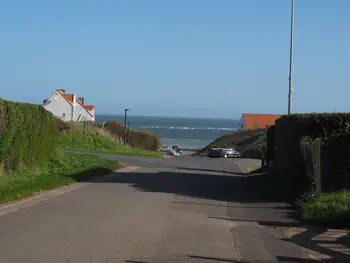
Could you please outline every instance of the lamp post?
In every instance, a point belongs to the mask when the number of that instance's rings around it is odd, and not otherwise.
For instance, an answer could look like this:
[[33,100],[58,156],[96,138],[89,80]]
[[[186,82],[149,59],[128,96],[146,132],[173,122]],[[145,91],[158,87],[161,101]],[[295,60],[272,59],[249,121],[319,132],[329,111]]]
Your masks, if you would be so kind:
[[127,112],[131,109],[125,109],[124,120],[124,145],[126,145],[126,140],[127,126]]
[[128,122],[127,125],[127,141],[129,145],[130,128],[130,124],[132,123]]
[[293,90],[292,85],[292,75],[293,57],[293,51],[294,33],[294,0],[292,0],[291,13],[291,19],[290,38],[290,50],[289,69],[289,83],[288,102],[288,114],[291,114],[292,100],[292,94]]

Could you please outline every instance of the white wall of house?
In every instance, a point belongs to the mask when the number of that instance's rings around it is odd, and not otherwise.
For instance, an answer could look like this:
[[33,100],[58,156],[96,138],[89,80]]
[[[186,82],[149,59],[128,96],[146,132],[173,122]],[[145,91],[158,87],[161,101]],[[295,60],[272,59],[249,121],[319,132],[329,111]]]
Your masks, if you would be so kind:
[[[95,110],[93,107],[93,109],[88,112],[93,116],[95,116]],[[95,121],[95,117],[92,117],[92,121]]]
[[245,121],[243,116],[242,114],[240,121],[239,121],[237,129],[240,130],[245,130],[246,128]]
[[55,116],[63,120],[64,121],[70,121],[71,119],[71,106],[67,101],[59,92],[55,92],[51,97],[49,97],[43,105],[44,108],[49,111]]
[[74,107],[73,108],[73,119],[75,122],[92,121],[93,121],[93,118],[83,106],[77,102],[73,103]]
[[43,105],[45,109],[49,111],[55,116],[65,121],[81,122],[86,121],[92,121],[93,117],[87,112],[83,106],[76,101],[76,97],[74,94],[72,103],[70,104],[59,92],[55,92],[51,97],[49,97]]

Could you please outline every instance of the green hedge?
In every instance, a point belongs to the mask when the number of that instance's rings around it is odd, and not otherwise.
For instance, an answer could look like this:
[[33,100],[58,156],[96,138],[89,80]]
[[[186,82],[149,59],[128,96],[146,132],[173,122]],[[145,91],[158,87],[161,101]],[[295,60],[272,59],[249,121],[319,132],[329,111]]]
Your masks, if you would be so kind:
[[54,149],[56,140],[56,131],[52,114],[45,110],[42,106],[31,104],[13,102],[0,99],[0,136],[0,166],[2,172],[17,171],[24,167],[32,167],[45,163],[51,155]]
[[275,125],[271,125],[273,126],[269,126],[267,132],[267,143],[266,156],[268,161],[270,161],[274,162],[275,156]]
[[[274,137],[276,149],[275,156],[276,165],[282,174],[286,176],[286,180],[291,180],[291,189],[296,196],[308,190],[310,186],[310,179],[307,177],[309,173],[305,164],[306,162],[302,150],[308,147],[308,142],[313,140],[319,137],[324,142],[328,141],[330,145],[330,138],[334,138],[345,133],[350,125],[350,113],[314,113],[310,114],[295,114],[283,116],[276,121]],[[327,164],[332,156],[324,152],[322,159],[322,165],[324,166],[320,168],[325,170],[322,177],[326,179],[326,172],[330,176],[337,176],[335,171],[331,167],[327,168]]]
[[326,191],[335,191],[345,189],[350,189],[350,134],[347,132],[342,134],[330,136],[330,137],[326,139],[322,145],[321,152],[321,162],[322,184],[322,189]]

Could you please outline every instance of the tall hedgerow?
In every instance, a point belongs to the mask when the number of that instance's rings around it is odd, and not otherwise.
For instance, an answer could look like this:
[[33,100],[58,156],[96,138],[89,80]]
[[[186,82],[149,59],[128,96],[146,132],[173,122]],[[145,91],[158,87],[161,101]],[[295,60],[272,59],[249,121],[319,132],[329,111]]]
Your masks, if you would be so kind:
[[0,166],[4,172],[13,171],[17,171],[24,167],[30,167],[40,165],[46,162],[53,152],[55,147],[56,138],[57,134],[55,128],[53,116],[41,106],[32,104],[0,100]]

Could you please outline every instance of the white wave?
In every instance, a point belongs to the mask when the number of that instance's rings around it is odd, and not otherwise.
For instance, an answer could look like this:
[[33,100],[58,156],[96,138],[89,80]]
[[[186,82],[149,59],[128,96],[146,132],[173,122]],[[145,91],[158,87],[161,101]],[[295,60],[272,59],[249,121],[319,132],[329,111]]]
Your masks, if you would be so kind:
[[237,130],[236,128],[218,127],[196,127],[178,126],[142,126],[139,128],[146,129],[170,129],[187,130],[218,130],[229,131],[233,131]]

